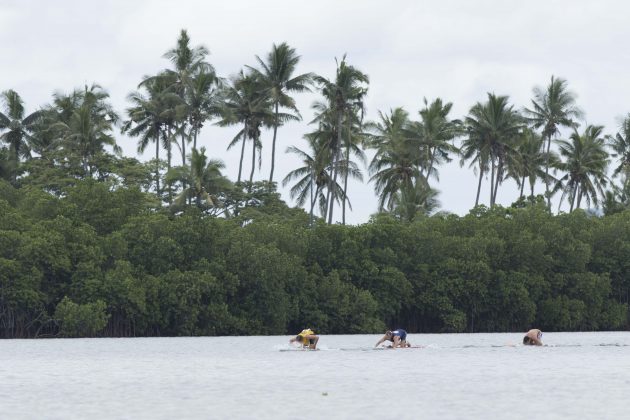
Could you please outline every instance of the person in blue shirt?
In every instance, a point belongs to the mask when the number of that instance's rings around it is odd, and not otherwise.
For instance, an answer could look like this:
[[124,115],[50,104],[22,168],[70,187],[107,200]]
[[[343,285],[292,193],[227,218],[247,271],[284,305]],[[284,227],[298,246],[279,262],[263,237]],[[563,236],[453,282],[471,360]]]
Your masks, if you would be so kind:
[[382,343],[386,341],[392,341],[392,346],[390,347],[394,348],[401,347],[399,348],[411,347],[411,344],[406,340],[407,334],[405,330],[401,329],[390,331],[389,329],[385,334],[375,345],[376,348]]

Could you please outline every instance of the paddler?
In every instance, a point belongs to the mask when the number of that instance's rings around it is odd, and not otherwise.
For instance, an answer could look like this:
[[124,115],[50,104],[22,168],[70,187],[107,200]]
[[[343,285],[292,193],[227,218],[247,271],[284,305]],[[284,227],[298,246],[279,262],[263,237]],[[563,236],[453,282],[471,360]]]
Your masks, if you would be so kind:
[[394,348],[401,347],[399,348],[411,347],[411,344],[406,341],[407,333],[404,329],[398,329],[392,331],[388,330],[385,334],[375,345],[376,348],[385,341],[392,341],[392,346],[390,347]]
[[303,347],[307,347],[308,349],[315,350],[317,343],[319,339],[318,335],[315,334],[313,330],[309,329],[304,329],[296,336],[290,339],[290,343],[299,342]]
[[530,329],[526,334],[523,339],[523,344],[526,345],[531,345],[542,346],[543,344],[541,340],[542,336],[542,334],[541,330],[537,329]]

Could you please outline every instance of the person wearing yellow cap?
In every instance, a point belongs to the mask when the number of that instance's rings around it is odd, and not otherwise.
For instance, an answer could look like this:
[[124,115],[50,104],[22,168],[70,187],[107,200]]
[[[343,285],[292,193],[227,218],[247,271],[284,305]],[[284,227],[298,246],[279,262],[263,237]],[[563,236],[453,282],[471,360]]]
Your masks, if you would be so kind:
[[290,343],[298,342],[304,347],[313,350],[315,350],[319,339],[318,335],[316,335],[314,331],[310,329],[304,329],[296,336],[290,339]]

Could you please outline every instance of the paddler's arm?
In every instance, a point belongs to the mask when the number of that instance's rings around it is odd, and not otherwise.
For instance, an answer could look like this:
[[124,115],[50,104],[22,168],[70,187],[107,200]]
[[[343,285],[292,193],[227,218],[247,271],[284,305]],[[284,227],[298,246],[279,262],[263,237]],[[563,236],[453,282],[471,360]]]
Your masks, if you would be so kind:
[[374,347],[377,347],[382,343],[387,340],[387,335],[384,335],[375,345]]

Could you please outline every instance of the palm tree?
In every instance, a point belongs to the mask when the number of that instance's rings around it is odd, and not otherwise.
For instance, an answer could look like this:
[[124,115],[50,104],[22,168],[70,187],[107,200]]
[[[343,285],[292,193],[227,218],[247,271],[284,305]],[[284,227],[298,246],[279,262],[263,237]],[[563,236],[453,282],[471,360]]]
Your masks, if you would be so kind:
[[375,182],[375,191],[379,197],[379,210],[393,210],[396,196],[402,190],[412,191],[419,182],[424,183],[425,179],[420,172],[420,164],[421,158],[417,140],[409,136],[409,124],[408,113],[402,108],[396,108],[387,115],[379,111],[380,121],[368,124],[368,128],[372,133],[369,142],[369,147],[377,151],[370,164],[369,170],[372,176],[369,180]]
[[570,213],[574,208],[580,208],[582,197],[586,199],[587,205],[598,203],[598,194],[604,196],[604,188],[607,183],[606,171],[608,164],[608,154],[605,149],[605,140],[603,136],[603,126],[588,125],[581,135],[575,128],[570,137],[570,141],[564,140],[558,140],[560,155],[565,159],[557,167],[567,173],[557,181],[555,190],[563,189],[561,200],[568,195],[570,201]]
[[81,105],[73,111],[66,123],[62,121],[56,124],[62,136],[61,141],[62,147],[68,157],[78,159],[80,163],[84,177],[93,177],[96,172],[96,158],[105,151],[104,146],[111,146],[116,153],[122,152],[111,132],[119,117],[105,100],[110,97],[99,85],[93,85],[89,88],[86,86],[83,92]]
[[[546,155],[548,159],[552,139],[558,135],[559,131],[559,127],[571,127],[575,128],[577,125],[575,118],[581,118],[582,112],[575,104],[576,95],[568,90],[568,82],[561,78],[556,78],[552,75],[550,82],[545,91],[537,87],[533,89],[534,99],[532,99],[532,109],[526,109],[526,112],[529,116],[528,120],[532,124],[534,128],[542,128],[542,136],[547,140]],[[547,161],[545,168],[545,183],[547,202],[548,207],[550,207],[549,179],[548,175],[549,171],[549,161]]]
[[190,158],[191,165],[173,168],[167,175],[168,182],[180,181],[188,186],[176,197],[174,203],[177,205],[185,205],[188,200],[192,200],[199,209],[217,208],[221,208],[224,204],[221,199],[221,195],[232,188],[232,184],[220,171],[226,167],[222,161],[213,159],[208,160],[205,154],[205,147],[202,147],[199,152],[193,148]]
[[[332,157],[334,172],[330,182],[328,194],[332,194],[332,186],[336,181],[338,174],[338,161],[342,158],[341,151],[344,127],[344,120],[346,130],[345,153],[346,167],[349,167],[351,147],[351,128],[353,116],[358,112],[362,117],[364,110],[363,98],[367,93],[368,76],[346,62],[345,54],[340,62],[337,62],[336,76],[334,82],[317,75],[314,80],[321,86],[321,91],[327,102],[330,109],[336,118],[337,136],[337,147]],[[334,201],[332,197],[327,199],[328,208],[328,224],[332,223]],[[347,187],[347,175],[344,180],[343,223],[345,223],[345,199]]]
[[621,173],[630,174],[630,114],[625,118],[622,122],[620,131],[614,136],[607,136],[610,146],[614,152],[611,157],[619,158],[619,164],[615,169],[613,173],[613,177],[617,176]]
[[435,99],[430,105],[425,97],[424,100],[424,108],[418,112],[422,120],[411,124],[412,135],[418,138],[423,155],[421,173],[426,179],[427,185],[429,177],[433,176],[437,178],[437,173],[435,166],[442,163],[451,161],[449,154],[457,151],[457,149],[452,143],[453,139],[458,135],[461,123],[457,120],[449,120],[448,115],[452,108],[452,103],[443,103],[440,98]]
[[[189,101],[192,87],[195,85],[195,78],[202,73],[214,78],[211,82],[216,82],[215,72],[213,66],[206,62],[206,58],[210,51],[204,46],[190,47],[190,39],[186,30],[182,28],[176,46],[165,53],[163,57],[170,60],[174,66],[174,70],[165,70],[172,76],[173,84],[170,89],[178,94],[181,100],[176,109],[177,121],[179,126],[177,130],[181,137],[181,144],[180,148],[182,156],[182,164],[185,165],[186,149],[186,141],[190,142],[190,133],[186,133],[186,124],[190,122],[193,104]],[[200,87],[210,87],[201,85]],[[191,132],[195,129],[191,128]]]
[[428,215],[434,212],[439,208],[440,204],[437,199],[438,191],[431,188],[424,182],[416,182],[415,185],[408,186],[401,189],[393,198],[393,210],[390,212],[403,221],[412,222],[416,218],[418,214]]
[[[223,89],[223,103],[220,110],[221,118],[217,125],[224,126],[243,124],[242,128],[229,144],[228,150],[242,140],[237,183],[241,183],[243,160],[247,139],[252,139],[252,171],[250,175],[250,186],[255,165],[256,150],[261,146],[260,140],[261,128],[264,124],[270,126],[275,117],[271,110],[271,98],[262,90],[259,78],[252,74],[246,74],[241,70],[237,76],[232,78],[231,83]],[[278,118],[282,120],[286,119],[286,114],[279,113]]]
[[[325,192],[330,177],[328,151],[324,142],[317,141],[319,137],[307,134],[305,135],[311,150],[310,154],[292,145],[286,149],[286,153],[291,153],[296,155],[300,158],[304,165],[289,172],[282,181],[283,186],[287,186],[291,181],[298,181],[290,188],[290,195],[291,199],[295,199],[298,206],[303,206],[309,199],[309,212],[312,226],[313,220],[314,209],[317,202],[325,201]],[[325,216],[324,212],[321,212],[321,217]],[[342,187],[337,186],[339,190]]]
[[122,132],[134,137],[139,137],[138,146],[138,152],[143,153],[151,142],[155,143],[155,174],[156,192],[159,198],[161,192],[160,187],[160,175],[159,171],[160,161],[160,140],[165,149],[170,150],[170,140],[167,125],[171,119],[174,105],[179,103],[179,98],[176,94],[169,91],[171,80],[165,77],[151,77],[144,80],[139,87],[144,89],[147,93],[135,92],[131,93],[127,99],[133,104],[126,112],[129,119],[123,123]]
[[18,93],[12,90],[2,92],[1,97],[4,104],[3,112],[0,111],[0,130],[4,129],[8,130],[0,135],[0,139],[9,144],[10,151],[12,158],[12,171],[13,175],[12,180],[16,183],[20,157],[30,157],[29,141],[31,140],[31,133],[34,125],[41,116],[41,111],[36,111],[26,116],[22,100]]
[[193,143],[193,148],[197,149],[197,141],[198,135],[207,120],[219,114],[220,103],[219,94],[221,83],[214,73],[202,71],[193,77],[189,82],[187,90],[186,101],[188,108],[188,122],[190,126],[190,130],[189,137],[192,137]]
[[[343,188],[333,179],[333,175],[336,171],[340,171],[343,175],[346,168],[340,161],[336,161],[333,157],[339,151],[336,118],[326,102],[316,102],[312,105],[316,115],[314,119],[310,124],[317,124],[317,129],[309,133],[304,136],[313,151],[313,156],[316,165],[315,174],[315,181],[317,188],[313,197],[313,206],[316,200],[319,204],[320,214],[326,222],[330,199],[338,203],[345,195]],[[353,177],[361,177],[360,171],[352,161],[349,167]],[[297,153],[293,149],[290,153]]]
[[301,57],[296,54],[296,50],[284,42],[279,45],[273,44],[271,52],[267,56],[265,61],[256,56],[260,69],[248,66],[254,74],[258,76],[261,81],[261,85],[271,99],[274,112],[271,166],[269,181],[272,185],[275,166],[275,157],[277,130],[281,123],[279,116],[279,106],[293,111],[297,115],[286,114],[286,119],[301,120],[300,115],[294,100],[288,93],[299,93],[311,90],[307,87],[313,81],[314,73],[306,73],[294,77],[293,74]]
[[460,149],[460,153],[461,157],[460,162],[460,166],[463,166],[465,162],[469,160],[471,161],[469,166],[476,172],[478,168],[479,176],[475,202],[475,207],[479,205],[479,201],[482,181],[485,174],[489,169],[490,152],[484,136],[480,135],[468,125],[464,125],[467,132],[467,137],[463,139]]
[[498,96],[488,92],[488,100],[485,104],[477,103],[471,108],[468,115],[465,119],[465,127],[468,138],[464,143],[464,158],[469,160],[473,155],[480,165],[480,179],[478,189],[479,194],[481,178],[488,165],[490,166],[490,207],[495,205],[498,188],[504,178],[504,171],[510,154],[514,153],[515,143],[523,126],[521,117],[508,102],[509,98],[505,96]]
[[547,174],[545,169],[548,162],[557,162],[554,152],[550,152],[552,156],[548,159],[547,154],[544,150],[544,144],[545,140],[541,135],[530,129],[524,129],[516,147],[516,152],[512,157],[508,170],[509,175],[516,180],[520,188],[520,197],[524,196],[524,187],[527,180],[529,182],[530,192],[530,196],[534,197],[534,189],[536,180],[540,179],[546,182],[547,177],[555,182],[555,178]]

